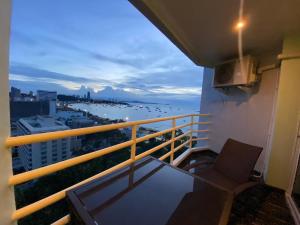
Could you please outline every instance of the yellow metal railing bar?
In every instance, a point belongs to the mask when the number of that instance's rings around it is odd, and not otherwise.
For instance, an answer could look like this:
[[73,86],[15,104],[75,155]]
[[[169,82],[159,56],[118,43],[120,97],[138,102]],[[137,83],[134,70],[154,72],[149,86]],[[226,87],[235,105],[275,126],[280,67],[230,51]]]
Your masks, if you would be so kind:
[[137,136],[137,125],[135,125],[132,127],[132,131],[131,138],[132,142],[133,142],[131,146],[131,160],[133,160],[134,162],[136,155],[136,148],[137,140],[136,142]]
[[187,141],[178,146],[174,149],[174,152],[177,152],[179,150],[183,147],[190,143],[190,140],[187,140]]
[[164,160],[169,157],[172,153],[173,152],[169,152],[167,153],[159,158],[159,159],[163,161]]
[[[172,131],[171,141],[172,139],[171,145],[171,149],[170,160],[170,164],[172,164],[174,159],[174,148],[175,142],[174,138],[175,140],[176,131],[174,128]],[[176,120],[174,119],[172,119],[172,126],[173,128],[176,127]]]
[[189,135],[190,133],[190,131],[187,131],[187,132],[180,135],[174,138],[174,141],[176,141],[180,139],[185,136]]
[[209,138],[208,137],[205,137],[201,138],[195,138],[191,140],[193,141],[205,140],[209,140]]
[[63,225],[68,224],[71,220],[71,219],[70,215],[67,215],[65,216],[51,224],[52,225]]
[[21,173],[17,175],[12,176],[9,180],[9,185],[15,185],[19,184],[50,174],[70,167],[91,160],[105,155],[129,146],[133,144],[133,140],[132,140],[125,142],[99,150],[73,158],[50,165],[36,169],[26,172]]
[[136,156],[136,160],[138,160],[147,156],[157,151],[170,144],[171,144],[172,140],[168,140],[170,141],[167,141],[155,147],[140,154]]
[[205,132],[209,132],[209,130],[192,130],[193,133],[200,133]]
[[[210,122],[195,122],[192,124],[199,125],[208,125],[212,123]],[[194,116],[195,116],[195,115],[194,114]]]
[[[70,167],[90,160],[96,158],[103,156],[126,147],[132,146],[143,141],[148,140],[155,137],[161,136],[161,135],[181,128],[184,126],[189,126],[186,124],[184,125],[169,129],[164,131],[158,132],[139,138],[125,142],[112,146],[102,149],[83,155],[63,161],[50,165],[33,170],[16,175],[12,176],[9,180],[9,185],[15,185],[19,184],[50,174]],[[136,127],[135,132],[136,134]]]
[[186,123],[188,124],[184,124],[180,126],[176,126],[178,127],[168,129],[154,133],[147,135],[144,136],[136,139],[137,143],[139,143],[150,139],[153,138],[160,136],[162,136],[164,134],[172,132],[174,130],[178,130],[185,127],[190,126],[190,123]]
[[135,125],[140,125],[159,122],[175,119],[179,119],[192,116],[192,115],[197,116],[209,116],[209,114],[193,114],[189,115],[184,115],[169,117],[144,120],[128,122],[98,126],[83,128],[68,130],[59,131],[44,133],[13,137],[8,137],[6,141],[6,148],[23,145],[35,143],[58,139],[75,136],[79,136],[89,134],[108,131],[122,128],[131,127]]
[[191,150],[192,146],[192,139],[193,131],[192,133],[194,122],[194,117],[192,114],[191,119],[190,134],[190,138],[189,147]]

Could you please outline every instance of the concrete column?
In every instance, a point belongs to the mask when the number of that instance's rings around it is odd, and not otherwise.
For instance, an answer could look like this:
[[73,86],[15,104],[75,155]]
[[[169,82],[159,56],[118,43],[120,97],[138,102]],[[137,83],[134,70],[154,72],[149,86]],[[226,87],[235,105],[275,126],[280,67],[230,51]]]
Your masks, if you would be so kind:
[[1,0],[0,3],[0,108],[0,174],[0,225],[10,225],[14,224],[11,220],[11,216],[15,208],[15,203],[14,192],[13,187],[8,187],[8,180],[12,175],[12,159],[10,150],[5,147],[5,142],[6,138],[10,135],[10,127],[9,104],[9,83],[8,78],[9,70],[8,72],[9,64],[9,48],[10,28],[11,6],[11,0]]
[[[292,59],[284,59],[281,64],[278,94],[276,109],[271,153],[270,157],[268,170],[267,183],[273,186],[286,190],[288,189],[292,172],[296,146],[297,128],[300,115],[300,58],[294,58]],[[295,54],[300,53],[300,34],[296,34],[292,35],[288,35],[284,40],[283,49],[283,55]]]

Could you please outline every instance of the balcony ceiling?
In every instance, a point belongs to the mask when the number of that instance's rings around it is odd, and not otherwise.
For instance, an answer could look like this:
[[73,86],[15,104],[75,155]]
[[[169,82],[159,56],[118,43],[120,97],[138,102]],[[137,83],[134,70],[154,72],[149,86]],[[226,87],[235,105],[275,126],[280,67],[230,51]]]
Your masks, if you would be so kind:
[[[208,66],[212,66],[223,61],[237,56],[237,33],[234,29],[234,25],[238,18],[239,0],[129,0],[139,10],[197,65]],[[245,0],[244,13],[247,25],[244,31],[244,53],[255,55],[259,55],[267,52],[280,53],[284,34],[300,31],[300,0]]]

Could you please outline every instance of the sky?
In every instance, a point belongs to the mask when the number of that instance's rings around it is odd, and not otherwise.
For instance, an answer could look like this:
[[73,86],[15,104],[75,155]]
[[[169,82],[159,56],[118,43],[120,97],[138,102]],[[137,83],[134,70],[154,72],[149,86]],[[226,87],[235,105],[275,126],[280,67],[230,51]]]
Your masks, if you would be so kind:
[[20,88],[25,92],[38,89],[49,90],[55,90],[59,93],[70,94],[82,94],[88,90],[92,90],[92,97],[104,90],[117,91],[125,95],[136,96],[140,98],[151,99],[159,98],[166,99],[199,99],[201,94],[203,68],[197,66],[189,59],[132,5],[126,0],[29,0],[13,0],[13,7],[10,52],[10,85]]

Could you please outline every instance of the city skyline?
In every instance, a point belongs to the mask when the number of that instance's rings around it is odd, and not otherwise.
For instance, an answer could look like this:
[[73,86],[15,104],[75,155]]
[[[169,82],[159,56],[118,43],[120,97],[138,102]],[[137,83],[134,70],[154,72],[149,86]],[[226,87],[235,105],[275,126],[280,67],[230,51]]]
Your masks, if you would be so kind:
[[91,91],[92,95],[107,89],[142,98],[185,99],[198,99],[201,93],[202,77],[202,68],[195,65],[181,52],[156,28],[127,1],[59,1],[42,1],[33,0],[25,1],[16,0],[13,4],[13,12],[11,33],[10,64],[10,84],[26,91],[41,89],[52,90],[65,94],[81,94],[80,91]]

